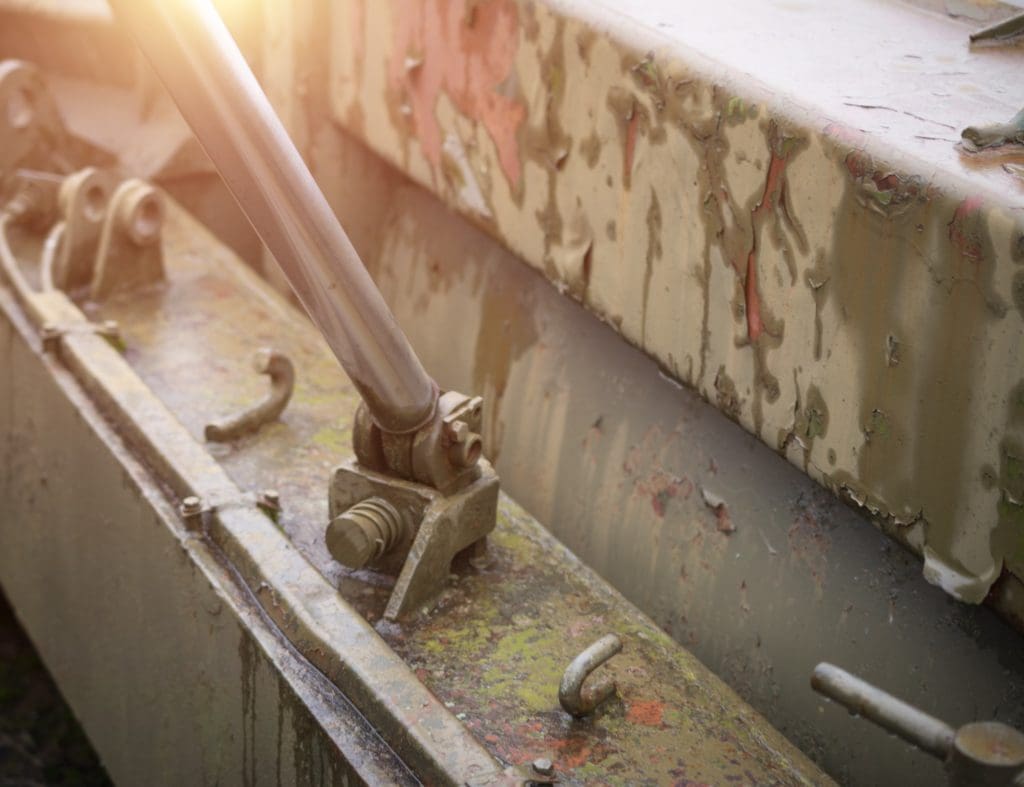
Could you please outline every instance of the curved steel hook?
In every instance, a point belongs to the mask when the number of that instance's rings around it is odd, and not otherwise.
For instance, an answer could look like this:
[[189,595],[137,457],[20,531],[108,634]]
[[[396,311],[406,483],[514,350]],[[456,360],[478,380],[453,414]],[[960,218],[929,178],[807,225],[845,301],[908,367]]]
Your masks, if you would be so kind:
[[205,426],[204,435],[207,440],[213,442],[228,442],[258,429],[264,424],[274,420],[282,413],[291,396],[295,377],[294,366],[288,357],[278,351],[268,348],[263,348],[257,352],[254,358],[254,366],[255,370],[270,377],[271,389],[268,395],[262,400],[248,409]]
[[599,705],[615,693],[617,687],[613,679],[604,679],[585,689],[583,684],[591,673],[622,650],[622,641],[614,634],[608,634],[598,640],[583,651],[570,663],[564,674],[559,687],[559,701],[564,710],[575,717],[581,717],[590,713]]

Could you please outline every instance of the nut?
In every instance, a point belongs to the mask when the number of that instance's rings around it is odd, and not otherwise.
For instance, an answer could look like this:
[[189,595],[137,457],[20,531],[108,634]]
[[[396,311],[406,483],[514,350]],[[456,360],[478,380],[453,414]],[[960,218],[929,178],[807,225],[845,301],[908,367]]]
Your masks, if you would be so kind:
[[538,758],[533,761],[532,766],[534,771],[538,774],[545,776],[551,776],[554,772],[554,767],[552,761],[546,758]]
[[266,489],[259,494],[256,501],[258,507],[266,513],[273,521],[277,522],[281,511],[280,496],[276,489]]

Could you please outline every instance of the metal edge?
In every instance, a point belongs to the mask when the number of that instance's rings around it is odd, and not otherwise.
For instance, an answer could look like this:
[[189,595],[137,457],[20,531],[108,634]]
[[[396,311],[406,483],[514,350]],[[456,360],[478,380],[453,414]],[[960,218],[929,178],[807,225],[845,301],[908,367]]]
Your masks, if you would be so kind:
[[[106,340],[94,334],[69,331],[61,337],[60,360],[132,447],[178,497],[193,495],[212,505],[231,504],[210,516],[210,540],[224,552],[267,613],[299,652],[338,686],[420,778],[439,783],[493,784],[502,778],[503,769],[461,723],[424,686],[376,632],[301,555],[255,504],[247,501],[217,462],[198,444]],[[66,325],[72,309],[86,325],[88,321],[66,297],[27,295],[33,317]]]

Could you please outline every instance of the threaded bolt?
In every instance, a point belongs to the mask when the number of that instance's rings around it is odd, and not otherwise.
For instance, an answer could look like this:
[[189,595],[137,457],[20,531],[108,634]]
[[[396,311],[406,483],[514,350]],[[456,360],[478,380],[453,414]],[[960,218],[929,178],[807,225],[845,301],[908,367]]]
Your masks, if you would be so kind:
[[179,511],[187,528],[191,530],[197,530],[201,528],[202,521],[203,505],[201,499],[195,496],[189,496],[184,498],[179,508]]
[[356,504],[335,518],[328,526],[326,536],[327,548],[334,559],[350,568],[358,569],[388,553],[402,538],[405,532],[405,520],[390,502],[380,497],[373,497]]

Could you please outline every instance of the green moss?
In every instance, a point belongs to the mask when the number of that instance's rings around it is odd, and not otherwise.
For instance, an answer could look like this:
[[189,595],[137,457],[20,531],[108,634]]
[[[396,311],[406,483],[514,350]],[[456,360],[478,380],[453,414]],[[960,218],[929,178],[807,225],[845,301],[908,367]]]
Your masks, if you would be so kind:
[[349,454],[351,450],[348,431],[332,426],[328,426],[317,431],[312,438],[313,443],[341,456]]

